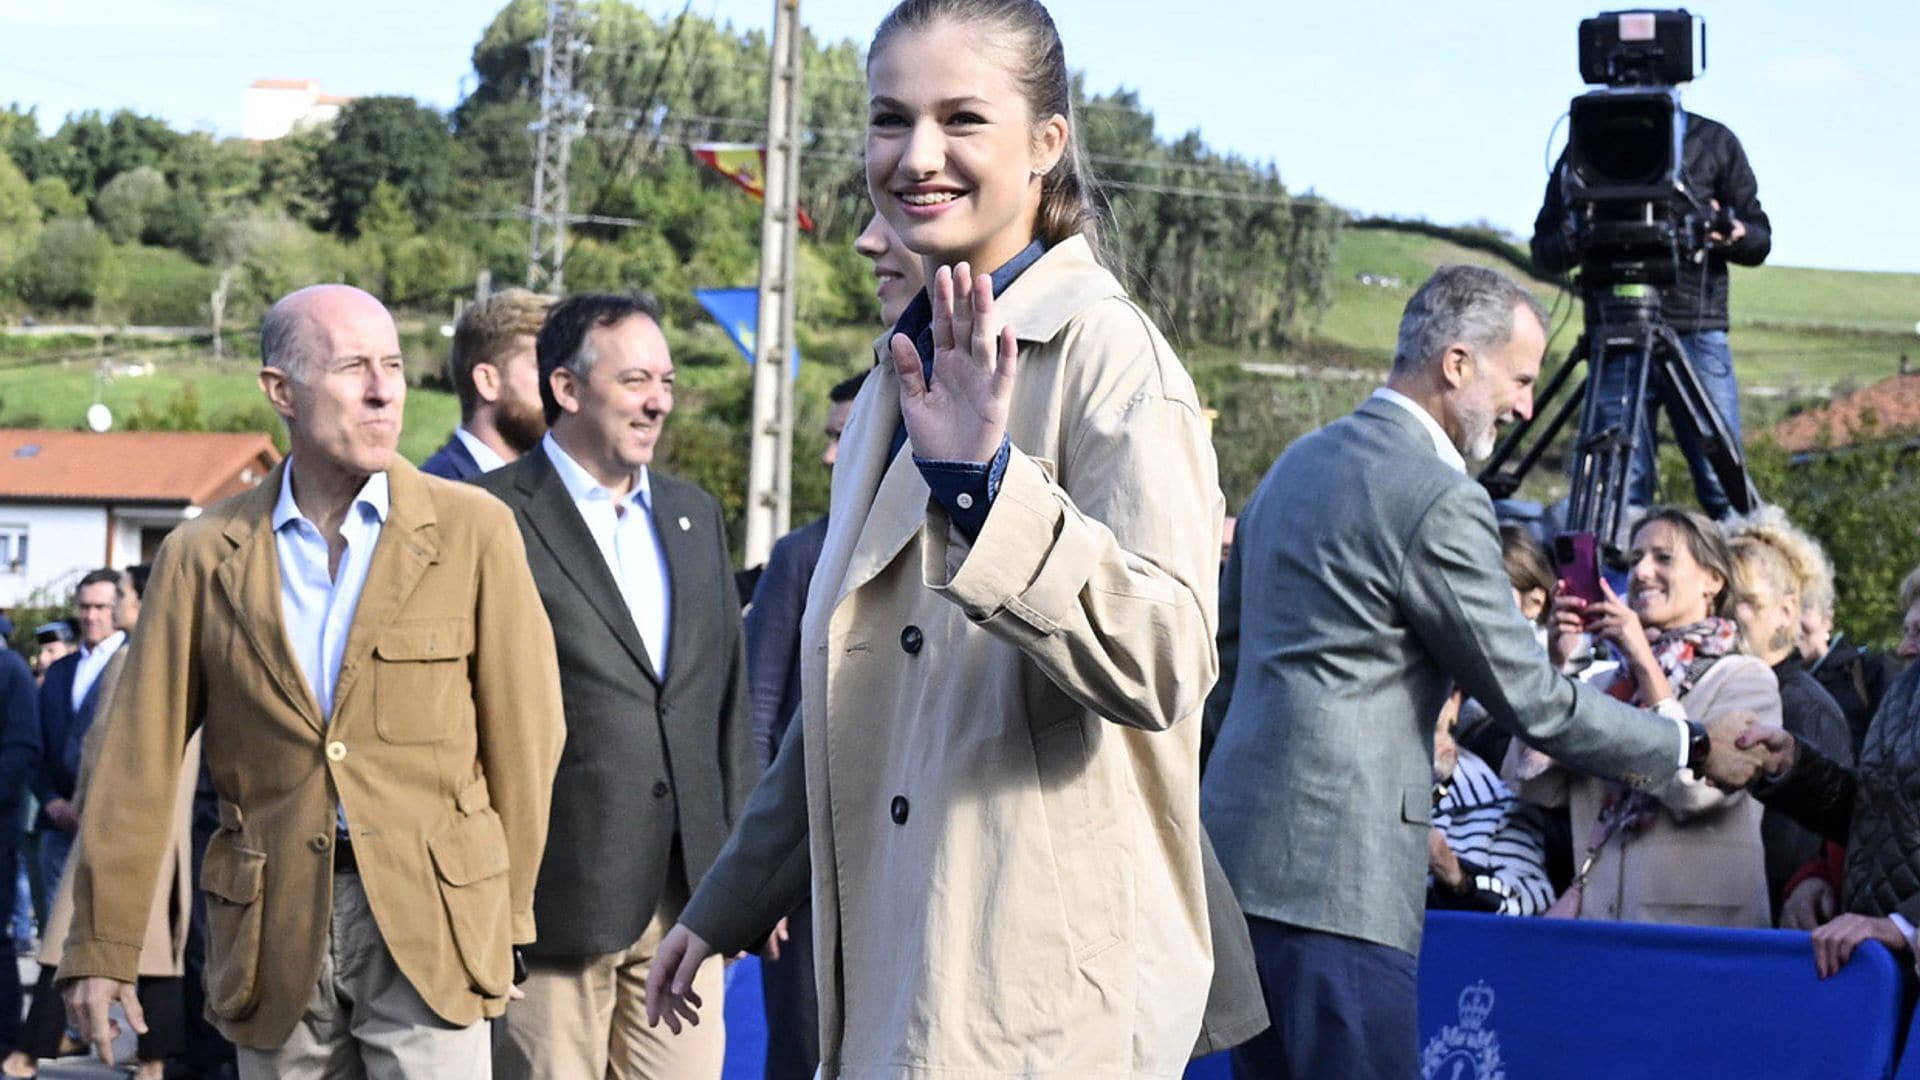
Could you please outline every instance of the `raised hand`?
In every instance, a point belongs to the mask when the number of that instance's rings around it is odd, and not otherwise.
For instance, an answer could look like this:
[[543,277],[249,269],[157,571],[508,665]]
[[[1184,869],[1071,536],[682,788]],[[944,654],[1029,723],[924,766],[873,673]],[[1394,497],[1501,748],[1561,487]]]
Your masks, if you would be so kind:
[[990,278],[986,275],[970,276],[969,264],[962,262],[956,267],[939,267],[929,289],[933,315],[933,385],[929,387],[914,343],[903,334],[893,335],[888,346],[901,384],[901,413],[913,453],[921,458],[985,463],[995,455],[1005,434],[1009,404],[1017,366],[1017,343],[1012,327],[996,328]]

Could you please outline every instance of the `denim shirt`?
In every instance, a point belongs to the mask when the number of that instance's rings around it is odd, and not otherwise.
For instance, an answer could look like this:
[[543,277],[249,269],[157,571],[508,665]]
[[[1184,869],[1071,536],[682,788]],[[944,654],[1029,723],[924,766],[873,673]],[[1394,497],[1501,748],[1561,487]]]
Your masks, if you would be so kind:
[[[1010,443],[1004,434],[999,448],[989,462],[973,462],[913,457],[933,497],[941,504],[952,521],[969,540],[975,539],[983,527],[1009,461]],[[903,312],[893,331],[913,339],[929,386],[934,379],[934,349],[930,293],[924,288]],[[998,297],[1020,274],[1040,259],[1048,249],[1038,238],[990,275],[993,296]],[[895,456],[907,440],[903,421],[894,434],[891,454]]]

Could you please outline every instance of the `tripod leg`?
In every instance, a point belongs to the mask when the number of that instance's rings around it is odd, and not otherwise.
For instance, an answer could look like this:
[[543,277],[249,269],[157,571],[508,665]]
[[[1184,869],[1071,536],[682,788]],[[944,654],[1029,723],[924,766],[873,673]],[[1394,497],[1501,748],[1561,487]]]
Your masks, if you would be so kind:
[[1724,416],[1703,384],[1674,331],[1664,327],[1659,330],[1653,347],[1660,388],[1678,443],[1686,453],[1702,507],[1714,518],[1725,517],[1729,511],[1748,513],[1762,502],[1746,469],[1738,429]]

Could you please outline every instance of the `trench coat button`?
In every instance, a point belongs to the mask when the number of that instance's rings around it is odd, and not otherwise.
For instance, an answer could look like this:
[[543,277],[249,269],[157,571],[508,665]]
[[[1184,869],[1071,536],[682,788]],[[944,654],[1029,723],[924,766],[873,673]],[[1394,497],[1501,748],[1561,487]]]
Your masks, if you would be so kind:
[[897,825],[904,825],[908,819],[910,809],[908,800],[903,796],[897,795],[891,800],[890,812],[892,821]]
[[664,780],[656,780],[652,786],[652,793],[655,798],[665,798],[670,792],[670,785]]
[[924,641],[924,635],[920,628],[914,625],[908,625],[902,632],[900,638],[901,647],[908,655],[916,655],[921,651]]
[[330,849],[331,843],[329,837],[322,835],[317,835],[310,839],[309,845],[312,850],[317,853],[325,853]]
[[960,510],[967,510],[972,508],[975,500],[972,494],[963,492],[956,496],[956,504]]
[[326,746],[326,756],[331,760],[337,762],[344,760],[348,752],[347,746],[343,742],[333,741]]

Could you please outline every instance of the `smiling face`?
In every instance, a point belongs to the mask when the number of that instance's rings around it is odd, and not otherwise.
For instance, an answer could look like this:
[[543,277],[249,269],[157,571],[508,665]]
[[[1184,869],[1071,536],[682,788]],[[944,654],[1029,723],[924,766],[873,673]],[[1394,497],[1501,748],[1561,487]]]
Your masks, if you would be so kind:
[[1714,599],[1726,585],[1722,576],[1697,562],[1683,533],[1669,522],[1656,519],[1642,526],[1633,536],[1632,560],[1627,601],[1645,626],[1663,631],[1704,620],[1712,610]]
[[309,461],[319,459],[350,475],[366,476],[386,470],[397,450],[406,390],[404,364],[395,326],[388,310],[370,295],[346,286],[322,286],[300,291],[281,303],[294,305],[292,317],[305,319],[304,347],[298,360],[288,360],[288,367],[262,367],[259,381],[276,411],[287,421],[293,453]]
[[[1501,426],[1532,416],[1533,394],[1545,348],[1545,330],[1527,307],[1517,305],[1513,313],[1513,330],[1506,343],[1499,347],[1469,352],[1460,363],[1459,388],[1449,396],[1450,432],[1456,445],[1470,462],[1484,461],[1494,453]],[[1456,359],[1450,355],[1443,363],[1454,364]]]
[[907,246],[933,266],[967,261],[975,273],[990,272],[1013,258],[1033,240],[1042,191],[1041,178],[1057,164],[1066,147],[1067,123],[1062,116],[1036,118],[1008,63],[1012,58],[979,28],[942,18],[928,26],[891,35],[869,60],[870,115],[866,151],[868,187],[874,205]]
[[895,325],[910,302],[925,286],[926,277],[921,260],[907,248],[884,216],[876,212],[855,242],[855,250],[871,262],[883,323],[888,327]]
[[637,314],[609,326],[597,326],[588,332],[584,346],[593,361],[583,376],[564,366],[551,373],[551,386],[561,411],[553,426],[554,435],[579,464],[610,490],[622,491],[640,469],[651,462],[665,420],[673,408],[674,368],[665,337],[653,319]]

